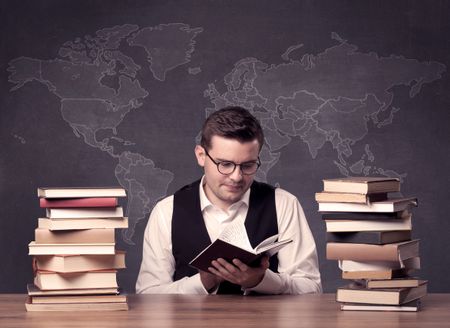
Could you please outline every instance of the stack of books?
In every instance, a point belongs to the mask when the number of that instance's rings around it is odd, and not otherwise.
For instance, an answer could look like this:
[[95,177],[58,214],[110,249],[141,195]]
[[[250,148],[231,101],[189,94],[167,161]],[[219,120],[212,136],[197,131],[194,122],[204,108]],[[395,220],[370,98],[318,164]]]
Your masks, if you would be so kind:
[[33,255],[34,283],[28,285],[28,297],[25,305],[28,311],[69,311],[80,310],[85,311],[128,310],[126,295],[120,295],[116,275],[118,269],[125,268],[125,252],[115,249],[115,228],[128,228],[128,219],[123,216],[123,209],[118,204],[118,197],[126,197],[124,188],[38,188],[38,195],[41,207],[46,209],[46,218],[38,218],[38,226],[35,230],[35,240],[29,243],[29,255]]
[[326,224],[327,236],[326,257],[330,260],[338,260],[343,279],[351,280],[348,285],[338,288],[337,293],[337,301],[341,303],[341,310],[388,311],[418,311],[420,298],[426,295],[427,282],[412,276],[415,270],[420,269],[419,240],[412,238],[411,208],[417,205],[417,198],[395,197],[391,194],[400,192],[400,181],[395,178],[369,177],[349,177],[345,178],[323,180],[324,190],[315,194],[322,217]]

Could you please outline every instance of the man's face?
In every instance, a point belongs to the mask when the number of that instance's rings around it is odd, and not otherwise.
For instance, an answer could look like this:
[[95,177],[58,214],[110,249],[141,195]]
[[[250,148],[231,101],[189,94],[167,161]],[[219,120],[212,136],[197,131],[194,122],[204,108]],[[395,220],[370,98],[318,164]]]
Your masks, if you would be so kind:
[[[207,197],[213,204],[226,211],[229,206],[238,201],[251,185],[255,175],[243,175],[239,166],[237,166],[233,173],[226,175],[221,174],[218,170],[216,165],[207,155],[204,148],[196,145],[195,152],[199,166],[204,167],[205,179],[206,184],[204,189]],[[257,140],[243,143],[233,139],[228,139],[218,136],[213,136],[211,140],[211,148],[208,152],[211,157],[217,162],[226,161],[238,164],[257,161],[260,147]]]

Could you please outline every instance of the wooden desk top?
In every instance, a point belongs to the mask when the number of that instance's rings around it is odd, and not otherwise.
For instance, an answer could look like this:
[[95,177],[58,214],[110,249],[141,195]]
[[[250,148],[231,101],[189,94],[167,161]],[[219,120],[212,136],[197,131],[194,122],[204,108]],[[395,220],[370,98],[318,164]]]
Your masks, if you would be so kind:
[[210,327],[214,328],[225,327],[239,328],[244,327],[297,327],[327,327],[366,328],[401,327],[416,328],[434,327],[450,327],[450,294],[431,294],[423,298],[423,309],[417,313],[395,312],[361,312],[339,311],[339,304],[334,301],[335,294],[291,296],[230,296],[218,295],[208,296],[174,295],[129,295],[130,310],[115,312],[26,312],[24,304],[26,296],[21,294],[0,294],[0,328],[29,327],[55,328],[74,327],[91,327],[102,328],[127,327],[131,328],[146,327],[170,327],[195,328]]

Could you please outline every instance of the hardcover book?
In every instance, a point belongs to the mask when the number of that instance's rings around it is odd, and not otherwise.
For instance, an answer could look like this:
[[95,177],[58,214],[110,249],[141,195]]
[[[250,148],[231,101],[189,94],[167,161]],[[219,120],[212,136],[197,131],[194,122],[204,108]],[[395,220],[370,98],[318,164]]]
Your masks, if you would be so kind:
[[33,241],[29,243],[29,255],[53,255],[57,254],[74,255],[81,254],[79,255],[90,254],[115,254],[115,243],[95,243],[89,244],[85,243],[73,244],[38,244]]
[[370,203],[370,204],[343,203],[332,202],[328,203],[319,203],[319,212],[397,212],[405,210],[418,205],[417,198],[393,198],[383,201]]
[[407,277],[403,278],[399,278],[383,280],[366,280],[365,283],[365,287],[369,289],[377,289],[382,288],[380,289],[395,288],[400,288],[417,287],[427,281],[421,280],[417,278]]
[[29,312],[45,312],[52,311],[50,312],[65,311],[123,311],[128,311],[128,306],[127,302],[118,302],[98,303],[100,302],[92,303],[56,303],[36,304],[31,302],[33,301],[29,298],[25,304],[26,310]]
[[326,192],[319,192],[315,194],[315,199],[318,203],[325,202],[331,202],[354,203],[358,203],[367,204],[378,201],[383,201],[388,199],[387,193],[366,194],[350,193]]
[[75,273],[59,273],[48,271],[41,271],[37,270],[34,280],[34,284],[41,290],[52,290],[75,289],[107,288],[117,288],[116,274],[116,270],[109,270]]
[[56,219],[61,218],[118,218],[123,217],[123,210],[121,206],[117,207],[108,207],[86,208],[46,208],[46,217]]
[[101,295],[110,294],[119,294],[118,288],[96,288],[74,289],[48,290],[42,290],[33,284],[27,284],[27,291],[29,296],[51,296],[74,295],[90,295],[103,294]]
[[327,243],[326,248],[326,258],[332,260],[342,260],[365,261],[385,261],[400,262],[406,259],[419,256],[419,239],[409,241],[382,245],[361,244],[339,243]]
[[421,268],[420,257],[413,257],[400,261],[375,261],[365,260],[361,261],[345,260],[339,260],[338,263],[339,268],[344,271],[379,271],[391,269],[403,269],[401,268],[410,269],[415,269],[417,270]]
[[222,258],[230,262],[235,258],[240,260],[248,265],[258,265],[257,261],[265,254],[271,256],[275,254],[282,248],[292,241],[292,239],[277,241],[278,235],[274,235],[266,239],[253,249],[247,248],[242,248],[222,239],[218,238],[195,257],[190,263],[190,265],[200,270],[208,272],[208,267],[211,267],[211,262],[219,258]]
[[325,220],[326,228],[327,232],[347,232],[370,231],[386,231],[405,230],[409,231],[412,229],[412,225],[411,214],[410,214],[399,219],[391,220],[329,220]]
[[58,272],[62,273],[90,271],[112,269],[121,269],[126,268],[125,261],[125,251],[116,251],[116,254],[112,255],[39,255],[34,257],[34,265],[36,269],[40,270]]
[[375,244],[379,245],[398,242],[407,241],[411,239],[411,230],[406,230],[402,231],[367,231],[345,232],[327,232],[327,242],[337,242],[352,243],[371,244]]
[[326,179],[323,180],[324,191],[329,192],[344,192],[353,193],[368,194],[373,193],[392,192],[396,192],[400,191],[400,182],[398,178],[378,177],[344,177],[346,178]]
[[399,212],[393,212],[389,213],[389,212],[385,213],[381,212],[382,213],[368,212],[321,212],[323,220],[394,220],[405,216],[410,213],[407,211],[403,211]]
[[385,279],[383,280],[398,278],[405,278],[410,276],[414,270],[420,269],[420,257],[413,257],[400,262],[386,261],[361,261],[343,260],[339,261],[339,267],[342,271],[342,279],[365,280],[380,280]]
[[378,289],[366,289],[360,285],[356,284],[352,284],[338,288],[336,298],[337,302],[363,303],[389,305],[400,305],[420,298],[426,295],[427,291],[427,284],[424,280],[418,287],[406,288]]
[[61,230],[53,231],[46,229],[41,228],[37,228],[35,231],[35,242],[38,244],[55,244],[78,243],[115,243],[115,229],[95,229],[73,230]]
[[95,198],[39,198],[40,208],[68,208],[91,207],[116,207],[118,204],[118,199],[114,197],[106,197],[102,198],[99,197]]
[[127,296],[118,294],[108,294],[102,295],[101,293],[96,295],[64,295],[42,296],[31,296],[30,299],[32,304],[59,304],[92,303],[121,303],[127,301]]
[[42,187],[37,190],[38,198],[78,198],[105,197],[126,197],[126,193],[124,188],[118,187],[52,187],[50,188],[46,187]]
[[38,228],[42,228],[52,230],[70,230],[93,229],[116,228],[128,228],[128,217],[122,217],[120,218],[100,218],[92,219],[88,218],[78,219],[67,219],[63,218],[59,219],[43,218],[38,218]]
[[372,311],[395,312],[417,312],[420,308],[420,303],[421,305],[420,299],[419,299],[400,305],[384,305],[368,304],[346,303],[341,304],[341,310],[346,311]]
[[342,271],[342,279],[354,280],[365,279],[387,279],[402,278],[406,277],[411,274],[412,270],[403,268],[399,269],[388,269],[368,271],[367,270],[361,271]]

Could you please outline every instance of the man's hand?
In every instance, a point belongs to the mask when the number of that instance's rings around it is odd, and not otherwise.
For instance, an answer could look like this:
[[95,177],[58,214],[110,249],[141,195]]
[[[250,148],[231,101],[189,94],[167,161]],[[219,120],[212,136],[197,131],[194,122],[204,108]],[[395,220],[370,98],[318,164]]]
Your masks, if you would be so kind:
[[209,293],[216,289],[219,285],[224,279],[211,273],[199,270],[200,276],[201,281],[204,287]]
[[225,260],[220,258],[212,262],[213,267],[209,267],[209,271],[216,276],[235,284],[242,286],[244,288],[250,288],[254,287],[259,284],[262,280],[264,276],[265,272],[269,266],[269,260],[268,256],[264,256],[261,260],[259,267],[251,267],[245,264],[237,259],[233,259],[232,263],[230,263]]

